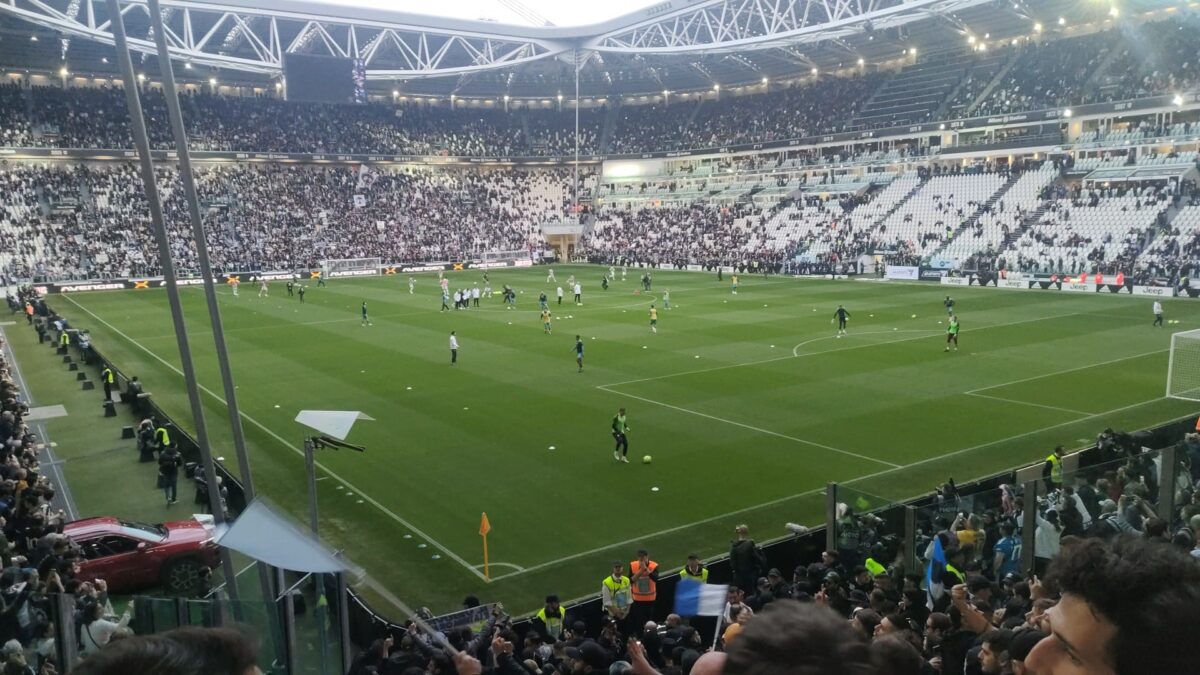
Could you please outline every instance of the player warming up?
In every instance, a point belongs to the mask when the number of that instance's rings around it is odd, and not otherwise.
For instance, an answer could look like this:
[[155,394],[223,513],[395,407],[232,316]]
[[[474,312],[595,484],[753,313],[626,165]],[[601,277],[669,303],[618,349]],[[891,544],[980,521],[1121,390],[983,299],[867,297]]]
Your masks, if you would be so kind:
[[411,276],[408,279],[408,290],[409,294],[413,294],[415,285],[415,278]]
[[269,297],[268,283],[266,279],[262,279],[260,282],[260,289],[257,297]]
[[953,344],[954,351],[958,351],[958,336],[960,327],[957,317],[952,315],[947,328],[947,338],[945,351],[948,352],[951,350],[951,344]]
[[584,343],[580,335],[577,335],[575,344],[573,349],[575,353],[579,373],[583,373]]
[[548,335],[552,333],[551,318],[551,312],[546,308],[544,308],[541,313],[541,317],[544,327],[544,333]]
[[731,277],[732,294],[738,294],[738,278],[736,274],[732,274]]
[[953,316],[954,312],[955,300],[947,295],[943,303],[947,311],[948,316]]
[[846,326],[850,315],[846,309],[841,305],[839,305],[831,322],[832,323],[836,320],[838,327],[837,338],[847,334]]
[[373,324],[369,318],[367,304],[365,300],[361,307],[361,326],[373,326]]
[[555,274],[553,268],[549,268],[547,277],[546,279],[546,283],[556,282]]
[[626,422],[626,408],[620,408],[617,414],[613,417],[612,424],[612,434],[616,443],[613,454],[615,460],[626,463],[628,463],[627,455],[628,451],[627,433],[630,432]]
[[1163,308],[1161,302],[1156,300],[1153,304],[1153,314],[1155,315],[1155,319],[1152,325],[1160,327],[1163,326]]

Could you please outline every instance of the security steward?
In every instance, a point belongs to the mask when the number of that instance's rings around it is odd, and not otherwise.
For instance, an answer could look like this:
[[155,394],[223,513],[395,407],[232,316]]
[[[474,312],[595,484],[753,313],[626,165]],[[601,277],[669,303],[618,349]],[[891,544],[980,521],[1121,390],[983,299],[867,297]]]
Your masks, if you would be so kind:
[[1058,445],[1046,459],[1042,473],[1046,488],[1050,492],[1057,490],[1063,487],[1063,467],[1062,460],[1064,453],[1064,449],[1062,445]]
[[560,605],[559,597],[555,594],[550,594],[545,597],[545,606],[537,612],[532,622],[532,628],[549,643],[557,642],[561,637],[564,628],[566,612]]
[[649,555],[647,549],[639,549],[636,553],[636,560],[630,562],[630,571],[631,591],[633,602],[631,613],[631,622],[634,627],[640,629],[648,621],[654,620],[654,607],[657,596],[658,563],[649,559]]
[[111,400],[112,387],[115,381],[115,375],[111,368],[106,365],[101,372],[101,378],[104,390],[105,400],[107,401]]

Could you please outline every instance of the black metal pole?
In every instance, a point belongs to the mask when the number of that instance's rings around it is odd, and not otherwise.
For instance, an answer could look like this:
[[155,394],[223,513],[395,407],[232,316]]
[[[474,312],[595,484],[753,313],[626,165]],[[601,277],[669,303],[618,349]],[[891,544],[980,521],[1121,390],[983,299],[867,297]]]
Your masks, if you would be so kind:
[[[168,238],[150,150],[149,140],[118,0],[107,0],[118,60],[121,68],[134,142],[136,147],[153,230],[157,245],[166,288],[190,406],[207,487],[209,506],[216,524],[221,525],[226,521],[207,432],[207,428],[178,289],[175,267]],[[222,548],[220,552],[222,567],[227,579],[233,580],[235,574],[230,555],[227,549]],[[236,590],[230,596],[236,598]]]

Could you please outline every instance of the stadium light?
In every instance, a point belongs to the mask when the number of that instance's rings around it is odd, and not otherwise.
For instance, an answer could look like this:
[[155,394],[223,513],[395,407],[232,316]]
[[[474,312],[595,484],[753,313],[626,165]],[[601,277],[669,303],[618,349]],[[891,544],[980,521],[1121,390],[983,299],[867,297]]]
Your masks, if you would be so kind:
[[818,75],[818,69],[819,68],[813,67],[811,71],[811,74],[814,76]]
[[275,88],[277,91],[281,90],[283,86],[281,82],[276,82],[275,84]]
[[1110,8],[1109,12],[1109,16],[1115,18],[1119,17],[1120,11],[1115,5]]
[[1177,106],[1182,106],[1184,103],[1184,99],[1180,94],[1176,94],[1172,99],[1172,103]]
[[1035,32],[1039,33],[1043,31],[1043,24],[1040,22],[1036,22],[1033,27]]
[[1060,26],[1064,26],[1066,23],[1065,18],[1060,16],[1057,20],[1057,24]]
[[102,63],[107,64],[108,62],[108,61],[107,57],[102,57]]
[[865,64],[865,59],[863,58],[859,58],[857,62],[859,66],[864,66]]
[[1065,118],[1070,118],[1073,114],[1071,108],[1067,108],[1062,111],[1062,116]]
[[395,97],[399,96],[399,91],[397,90],[392,90],[392,96]]
[[719,92],[720,90],[720,85],[718,84],[714,84],[713,86],[713,90]]
[[946,127],[945,123],[941,123],[939,126],[939,130],[945,130],[946,128]]
[[976,43],[976,37],[973,35],[969,35],[967,40],[968,44],[972,45]]
[[506,103],[507,102],[510,100],[510,96],[507,94],[506,93],[503,97],[503,99]]
[[184,63],[184,68],[188,70],[192,70],[192,65],[189,61]]
[[69,73],[68,68],[64,66],[60,68],[59,73],[61,77],[67,77]]
[[914,47],[909,49],[910,53],[914,58],[917,54],[917,49]]
[[35,35],[31,35],[30,37],[30,41],[34,42],[38,42],[39,41],[37,36]]
[[981,43],[978,47],[978,51],[982,52],[986,52],[987,50],[987,46],[985,43]]
[[137,76],[138,81],[140,82],[144,82],[146,78],[145,74],[140,72]]
[[559,93],[557,95],[557,100],[560,102],[562,102],[564,98],[563,94]]
[[767,85],[769,81],[767,76],[766,78],[765,75],[761,80],[763,85]]
[[217,79],[215,78],[209,78],[209,85],[215,87],[217,84]]

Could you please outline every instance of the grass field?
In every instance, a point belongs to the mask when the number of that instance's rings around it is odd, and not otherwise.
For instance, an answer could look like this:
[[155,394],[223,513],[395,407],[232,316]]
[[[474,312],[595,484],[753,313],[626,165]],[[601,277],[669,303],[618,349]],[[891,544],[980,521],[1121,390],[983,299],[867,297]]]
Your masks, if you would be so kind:
[[[258,489],[302,520],[305,498],[300,442],[305,431],[292,421],[299,409],[359,409],[378,420],[358,423],[348,440],[368,446],[367,453],[327,452],[320,455],[321,534],[407,603],[449,611],[468,593],[504,601],[515,611],[532,610],[549,591],[571,598],[595,592],[612,559],[628,560],[644,544],[663,565],[681,564],[689,551],[712,557],[725,551],[734,524],[746,521],[759,541],[783,535],[786,520],[816,524],[822,513],[822,487],[832,479],[893,500],[918,495],[949,476],[962,481],[1042,458],[1054,444],[1083,445],[1102,427],[1140,428],[1194,412],[1192,404],[1162,398],[1171,330],[1152,328],[1149,298],[954,288],[963,329],[959,353],[943,353],[946,288],[936,285],[743,277],[738,296],[709,274],[655,272],[653,293],[635,296],[636,272],[604,293],[597,266],[556,267],[560,281],[575,272],[585,281],[584,306],[555,306],[554,335],[543,335],[536,303],[546,269],[493,271],[492,286],[509,283],[521,292],[515,312],[504,309],[498,296],[477,310],[442,312],[434,275],[421,275],[412,296],[402,276],[337,281],[310,291],[303,305],[276,282],[265,300],[246,284],[239,299],[221,288],[221,301]],[[161,405],[179,420],[190,420],[164,293],[150,291],[58,296],[50,301],[127,373],[140,375]],[[202,293],[192,287],[183,291],[216,452],[234,463]],[[92,504],[119,511],[125,497],[88,482],[89,463],[69,457],[64,468],[84,512]],[[619,406],[628,408],[631,465],[614,462],[608,424]],[[1183,330],[1200,327],[1200,304],[1168,300],[1167,315]],[[492,582],[484,583],[478,525],[483,510],[490,515]],[[837,339],[829,318],[840,302],[852,313],[849,336]],[[586,371],[577,374],[572,349],[576,333],[586,340]],[[455,329],[461,342],[458,366],[449,364],[448,334]],[[450,273],[452,289],[480,280],[478,271]],[[649,303],[660,304],[659,334],[648,331]],[[367,300],[375,326],[360,327],[359,304]],[[660,293],[669,287],[673,309],[661,311]],[[74,413],[48,428],[82,422]]]

